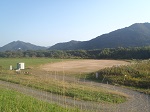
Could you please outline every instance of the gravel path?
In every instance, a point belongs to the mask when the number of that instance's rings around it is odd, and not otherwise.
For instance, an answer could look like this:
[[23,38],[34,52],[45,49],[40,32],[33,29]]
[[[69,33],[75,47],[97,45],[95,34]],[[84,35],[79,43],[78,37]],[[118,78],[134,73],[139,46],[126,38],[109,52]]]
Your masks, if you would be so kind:
[[99,86],[101,87],[110,89],[116,91],[122,92],[130,96],[130,98],[127,102],[120,104],[105,104],[93,102],[85,101],[87,102],[83,101],[75,100],[71,98],[60,95],[58,95],[43,91],[35,89],[17,84],[9,83],[11,82],[0,81],[0,86],[3,86],[7,88],[15,90],[20,92],[34,97],[38,99],[46,101],[52,103],[56,103],[66,107],[71,107],[69,106],[77,107],[84,110],[89,111],[89,110],[93,112],[93,111],[98,112],[150,112],[150,96],[146,95],[145,94],[134,91],[124,88],[114,86],[106,84],[103,84],[89,81],[77,80],[81,83],[87,84],[91,84],[94,86]]

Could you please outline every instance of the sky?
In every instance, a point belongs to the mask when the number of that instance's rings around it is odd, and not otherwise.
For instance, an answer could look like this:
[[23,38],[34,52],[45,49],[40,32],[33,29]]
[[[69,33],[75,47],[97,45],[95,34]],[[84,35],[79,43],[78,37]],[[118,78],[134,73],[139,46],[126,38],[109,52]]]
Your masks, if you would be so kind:
[[85,41],[89,40],[106,33],[122,28],[127,27],[135,23],[141,23],[150,22],[150,0],[0,0],[0,47],[1,47],[13,41],[18,41],[18,40],[31,43],[36,45],[45,46],[51,46],[57,43],[70,41],[73,40],[81,41]]

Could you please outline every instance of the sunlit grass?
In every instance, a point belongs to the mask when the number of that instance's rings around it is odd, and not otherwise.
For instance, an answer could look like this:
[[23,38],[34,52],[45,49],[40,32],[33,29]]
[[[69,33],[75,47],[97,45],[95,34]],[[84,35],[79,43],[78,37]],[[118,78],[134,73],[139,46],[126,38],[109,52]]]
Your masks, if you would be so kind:
[[129,65],[119,66],[114,66],[110,68],[106,68],[99,71],[99,78],[97,79],[96,80],[95,75],[89,74],[87,79],[94,80],[105,83],[116,84],[127,86],[135,90],[146,93],[146,94],[150,94],[150,64],[150,60],[139,60],[141,61],[136,61],[133,63]]
[[62,59],[58,59],[44,58],[0,58],[0,66],[1,66],[5,69],[9,69],[9,66],[12,65],[14,69],[16,69],[17,63],[22,62],[24,62],[26,67],[26,68],[35,67],[42,64],[51,63],[58,62],[62,61]]
[[0,112],[79,112],[79,110],[78,109],[74,109],[64,108],[60,106],[59,106],[56,104],[52,104],[38,100],[34,98],[20,93],[12,90],[5,89],[1,87],[0,88]]
[[78,100],[93,101],[99,102],[112,103],[121,103],[126,101],[126,96],[123,94],[115,92],[109,90],[96,87],[93,87],[89,85],[82,85],[79,83],[70,82],[66,82],[62,80],[57,80],[45,77],[41,78],[37,76],[27,75],[17,74],[19,75],[13,74],[9,75],[4,74],[3,76],[1,73],[0,78],[2,80],[7,81],[23,85],[27,86],[32,87],[43,90],[53,93],[61,95],[68,96],[74,98]]
[[[39,58],[22,58],[18,59],[12,58],[14,59],[8,58],[9,59],[5,58],[6,59],[0,59],[1,62],[6,64],[2,65],[4,64],[0,64],[5,68],[10,64],[12,63],[16,64],[18,62],[25,62],[27,68],[31,68],[23,71],[29,71],[29,74],[26,74],[22,73],[18,74],[14,71],[10,71],[5,69],[1,72],[0,76],[0,80],[8,81],[11,82],[35,88],[40,89],[53,93],[66,96],[71,97],[74,99],[80,100],[91,101],[101,102],[110,103],[121,103],[126,101],[126,97],[125,95],[120,93],[116,93],[107,89],[103,89],[99,87],[95,87],[88,85],[89,86],[75,82],[68,82],[64,80],[59,80],[52,78],[48,76],[49,72],[43,71],[39,68],[38,69],[36,68],[42,64],[57,62],[62,61],[62,60],[63,59],[57,59]],[[65,75],[62,71],[62,74],[60,75]],[[63,61],[67,61],[65,60],[63,60]],[[54,76],[53,72],[52,73]],[[71,76],[74,77],[76,76]]]

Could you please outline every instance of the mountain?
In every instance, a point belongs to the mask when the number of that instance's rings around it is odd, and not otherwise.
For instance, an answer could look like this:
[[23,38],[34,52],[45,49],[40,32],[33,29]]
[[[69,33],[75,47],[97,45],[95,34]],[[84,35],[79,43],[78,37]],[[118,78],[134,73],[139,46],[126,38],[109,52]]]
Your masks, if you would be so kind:
[[52,46],[48,49],[57,50],[65,50],[63,49],[68,50],[71,48],[74,48],[75,50],[76,46],[77,45],[82,42],[80,41],[70,40],[72,41],[62,43],[58,43],[53,46]]
[[2,47],[0,47],[0,51],[4,51],[11,50],[9,51],[22,50],[43,50],[47,48],[45,47],[37,46],[30,43],[28,43],[21,41],[14,41]]
[[136,23],[132,25],[131,26],[116,30],[111,32],[107,34],[104,34],[88,41],[79,42],[75,43],[70,41],[71,42],[61,43],[57,44],[49,48],[49,50],[72,50],[83,49],[87,50],[94,49],[108,48],[125,47],[137,47],[150,45],[150,23]]

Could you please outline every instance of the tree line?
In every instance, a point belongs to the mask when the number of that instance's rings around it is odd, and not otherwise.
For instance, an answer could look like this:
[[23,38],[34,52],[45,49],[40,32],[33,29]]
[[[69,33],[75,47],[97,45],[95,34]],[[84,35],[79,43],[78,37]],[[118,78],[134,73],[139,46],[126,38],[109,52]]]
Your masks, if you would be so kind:
[[74,58],[91,59],[149,59],[150,57],[150,46],[145,46],[147,47],[133,47],[125,48],[121,47],[117,48],[107,48],[103,49],[89,50],[35,50],[37,51],[31,50],[23,51],[19,50],[15,51],[10,51],[0,52],[0,57],[3,58],[13,58],[30,57],[40,57],[57,58],[64,58],[62,59],[70,58]]

